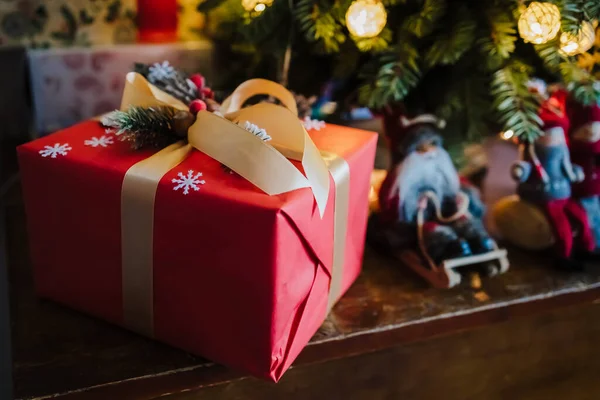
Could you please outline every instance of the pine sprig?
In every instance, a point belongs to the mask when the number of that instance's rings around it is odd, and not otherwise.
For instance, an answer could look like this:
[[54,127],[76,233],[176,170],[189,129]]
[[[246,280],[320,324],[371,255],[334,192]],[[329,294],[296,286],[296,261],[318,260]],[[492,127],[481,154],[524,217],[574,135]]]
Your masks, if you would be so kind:
[[174,108],[165,106],[151,107],[143,107],[131,106],[125,111],[116,110],[110,113],[102,118],[101,123],[105,126],[111,127],[117,130],[116,135],[122,140],[131,142],[133,149],[139,149],[145,147],[163,148],[175,142],[180,139],[175,132],[173,124],[173,119],[178,110]]
[[561,0],[558,5],[561,13],[561,27],[564,32],[572,33],[576,35],[579,31],[581,26],[582,21],[586,20],[586,16],[580,0]]
[[476,23],[467,9],[463,7],[457,14],[455,23],[449,32],[442,30],[436,34],[435,40],[426,53],[425,58],[425,64],[430,68],[439,65],[448,65],[456,62],[472,47],[475,37]]
[[392,33],[389,28],[385,28],[378,36],[370,38],[360,38],[352,37],[355,43],[357,48],[362,52],[380,52],[388,48],[390,42],[392,38]]
[[[399,102],[407,96],[411,89],[417,85],[421,76],[419,70],[411,67],[417,63],[406,58],[417,57],[416,50],[408,52],[404,52],[406,59],[398,58],[398,53],[386,53],[376,58],[372,64],[368,66],[363,76],[367,79],[367,83],[363,85],[359,88],[359,101],[367,105],[372,108],[378,109],[382,108],[386,104]],[[375,73],[370,72],[371,69],[376,69]]]
[[481,57],[487,60],[486,64],[490,70],[496,70],[503,64],[504,60],[508,59],[515,50],[515,43],[517,39],[516,33],[517,33],[515,20],[510,13],[500,8],[492,7],[484,11],[489,29],[487,32],[482,31],[477,42],[481,51]]
[[569,91],[575,100],[584,105],[588,106],[596,104],[600,106],[600,82],[595,80],[593,76],[587,71],[569,61],[565,61],[560,64],[560,69],[563,80],[566,84]]
[[240,29],[240,33],[250,42],[256,44],[276,40],[287,40],[287,34],[282,34],[279,32],[287,32],[286,26],[286,22],[289,22],[289,9],[286,1],[274,1],[272,5],[268,7],[258,15],[254,16],[247,15],[244,24]]
[[294,12],[295,18],[298,22],[300,30],[304,35],[307,41],[319,44],[321,50],[327,53],[331,53],[338,52],[341,44],[345,41],[346,37],[343,31],[343,26],[336,17],[340,16],[340,6],[336,7],[324,4],[324,2],[309,0],[300,0],[297,4]]
[[499,121],[501,122],[505,130],[512,130],[519,139],[524,142],[532,142],[538,137],[543,135],[542,127],[542,122],[538,114],[540,106],[540,102],[539,98],[528,90],[526,84],[530,79],[528,67],[520,62],[514,62],[494,73],[491,86],[491,89],[494,100],[493,106],[497,113]]
[[436,27],[439,21],[445,14],[447,5],[445,0],[424,0],[422,8],[418,13],[411,15],[405,19],[402,27],[404,31],[412,33],[418,38],[422,38],[430,34]]
[[561,53],[558,48],[558,38],[548,43],[536,46],[537,53],[540,57],[549,71],[559,75],[569,91],[575,100],[585,105],[600,104],[600,83],[586,70],[577,65],[575,62]]
[[600,19],[600,2],[597,0],[583,0],[583,4],[582,6],[587,20],[589,21],[596,20]]

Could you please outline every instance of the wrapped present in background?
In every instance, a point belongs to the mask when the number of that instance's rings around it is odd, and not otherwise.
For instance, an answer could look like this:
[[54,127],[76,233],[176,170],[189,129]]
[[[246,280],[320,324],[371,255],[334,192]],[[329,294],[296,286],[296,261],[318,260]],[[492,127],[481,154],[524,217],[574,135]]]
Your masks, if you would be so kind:
[[33,0],[0,1],[0,45],[21,45],[32,48],[108,45],[134,42],[136,38],[135,16],[136,12],[136,0],[118,0],[106,1],[84,0],[57,0],[53,1]]
[[[256,80],[244,85],[220,106],[221,115],[191,106],[211,97],[200,75],[186,77],[168,68],[154,68],[146,75],[128,73],[121,111],[103,117],[104,127],[97,121],[88,121],[19,147],[19,154],[36,287],[40,295],[191,352],[271,380],[278,380],[319,328],[333,304],[350,286],[361,270],[371,176],[377,136],[371,132],[327,124],[305,123],[308,134],[299,120],[294,96],[272,81]],[[135,150],[120,137],[151,135],[154,140],[162,129],[166,139],[187,136],[187,143],[176,142],[158,152],[150,148]],[[264,103],[240,109],[246,99],[260,93],[277,97],[286,107]],[[163,84],[164,92],[147,80]],[[149,119],[143,113],[154,113]]]
[[196,41],[198,42],[146,45],[126,45],[90,48],[81,48],[42,50],[29,50],[31,89],[34,102],[35,124],[40,135],[64,128],[79,122],[113,110],[119,107],[123,88],[123,76],[132,69],[134,62],[155,63],[168,59],[180,66],[183,70],[190,71],[202,70],[210,80],[213,56],[213,47],[209,41]]

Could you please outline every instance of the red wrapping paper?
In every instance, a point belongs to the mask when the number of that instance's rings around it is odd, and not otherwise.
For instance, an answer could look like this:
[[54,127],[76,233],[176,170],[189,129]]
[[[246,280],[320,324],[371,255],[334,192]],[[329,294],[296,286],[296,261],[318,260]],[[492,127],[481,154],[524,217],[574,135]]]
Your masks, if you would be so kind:
[[[330,176],[330,197],[322,220],[309,188],[273,196],[267,195],[242,178],[223,169],[220,163],[195,150],[191,155],[162,178],[157,189],[154,212],[154,339],[276,382],[288,368],[326,317],[333,243],[334,183]],[[18,149],[37,294],[122,326],[123,312],[121,268],[121,186],[126,171],[134,164],[151,155],[153,151],[134,151],[94,121],[88,121],[22,146]],[[319,149],[335,153],[344,158],[350,166],[350,192],[342,287],[344,293],[359,274],[363,255],[371,174],[375,152],[376,134],[329,124],[320,130],[308,132]],[[190,171],[201,172],[204,183],[186,195],[171,181]],[[41,156],[40,151],[56,145],[68,144],[65,154]],[[86,142],[104,136],[110,138],[104,146]]]

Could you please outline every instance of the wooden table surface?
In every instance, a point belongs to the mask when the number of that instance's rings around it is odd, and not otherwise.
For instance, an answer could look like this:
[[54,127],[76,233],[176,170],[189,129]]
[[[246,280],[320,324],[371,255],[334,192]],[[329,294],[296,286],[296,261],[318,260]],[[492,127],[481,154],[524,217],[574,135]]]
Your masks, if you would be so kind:
[[[551,257],[508,248],[512,269],[503,276],[483,280],[482,289],[476,290],[467,285],[449,290],[431,289],[419,278],[394,261],[367,247],[362,275],[335,307],[324,324],[278,385],[260,381],[206,360],[147,339],[34,296],[22,205],[18,188],[6,201],[8,261],[10,273],[15,395],[19,398],[42,398],[63,395],[67,398],[122,399],[174,398],[181,399],[212,398],[240,399],[247,398],[319,398],[318,393],[329,393],[328,398],[387,398],[416,393],[434,393],[428,382],[455,382],[435,389],[447,399],[485,398],[490,399],[539,397],[504,397],[509,393],[529,393],[522,380],[534,381],[544,399],[552,399],[560,390],[544,391],[539,380],[561,382],[554,374],[565,368],[558,354],[573,354],[592,357],[591,343],[600,332],[600,323],[595,322],[600,308],[593,303],[600,298],[600,266],[590,265],[587,271],[578,273],[562,272],[549,268]],[[489,382],[480,386],[467,380],[456,393],[451,391],[466,377],[483,372],[475,381],[486,378],[486,359],[501,364],[504,372],[497,377],[504,390],[485,397],[477,397],[490,391]],[[597,362],[589,365],[579,359],[578,368],[590,371],[586,385],[593,384],[600,367]],[[548,363],[548,372],[533,372],[529,366]],[[421,392],[412,383],[427,377]],[[530,351],[533,358],[520,359],[518,353]],[[399,382],[392,391],[382,392],[393,381]],[[470,372],[458,361],[469,360]],[[491,196],[498,196],[503,190],[490,190]],[[486,348],[488,342],[497,347]]]

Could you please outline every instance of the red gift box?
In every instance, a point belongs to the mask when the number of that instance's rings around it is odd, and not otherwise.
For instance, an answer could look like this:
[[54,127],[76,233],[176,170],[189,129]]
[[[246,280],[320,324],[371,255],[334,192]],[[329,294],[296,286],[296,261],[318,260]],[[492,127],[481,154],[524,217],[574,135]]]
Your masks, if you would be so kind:
[[[160,178],[154,200],[152,269],[150,278],[140,274],[139,285],[152,285],[151,299],[153,326],[149,335],[162,342],[274,381],[280,378],[326,318],[332,273],[329,260],[333,257],[335,183],[331,176],[328,203],[321,218],[310,188],[269,196],[240,176],[229,172],[217,161],[199,151],[193,151],[185,160]],[[24,145],[18,149],[37,294],[127,328],[124,318],[122,224],[121,206],[123,181],[129,168],[156,152],[151,150],[135,151],[96,121],[88,121]],[[340,294],[345,292],[359,274],[363,254],[371,174],[377,136],[370,132],[328,124],[319,130],[308,132],[319,150],[342,156],[350,168],[347,225],[345,233]]]

